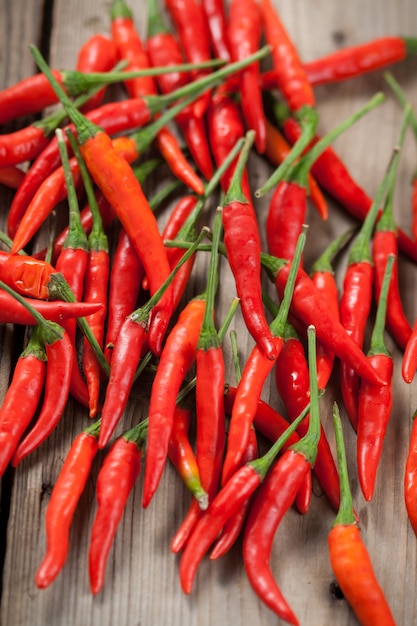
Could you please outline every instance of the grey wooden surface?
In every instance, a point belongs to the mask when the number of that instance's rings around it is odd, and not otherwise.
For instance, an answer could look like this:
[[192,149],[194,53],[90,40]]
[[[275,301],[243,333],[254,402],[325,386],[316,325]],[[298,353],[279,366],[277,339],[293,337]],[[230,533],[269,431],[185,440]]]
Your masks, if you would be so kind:
[[[207,558],[201,565],[192,595],[187,598],[181,591],[178,576],[178,557],[170,553],[170,542],[188,507],[190,498],[169,466],[158,491],[147,511],[141,509],[141,481],[140,477],[126,507],[109,559],[104,590],[95,598],[89,592],[87,566],[89,534],[95,509],[94,484],[103,454],[97,457],[89,483],[75,515],[67,566],[50,588],[39,592],[32,581],[45,549],[44,516],[48,498],[72,439],[87,424],[86,413],[71,400],[61,423],[47,443],[21,464],[16,472],[8,471],[4,478],[0,516],[1,544],[5,552],[2,576],[1,621],[2,626],[54,625],[119,626],[213,626],[220,623],[268,626],[277,623],[277,618],[257,600],[245,577],[239,543],[226,557],[212,564]],[[374,500],[368,504],[362,499],[355,471],[355,439],[348,425],[345,429],[354,498],[364,539],[398,625],[417,625],[416,539],[408,522],[403,501],[403,473],[412,416],[417,404],[416,384],[406,385],[400,375],[401,354],[388,336],[387,340],[395,361],[394,408],[387,434]],[[330,590],[334,579],[328,560],[326,537],[335,515],[316,483],[310,511],[303,517],[291,509],[276,535],[271,565],[285,595],[303,626],[353,626],[358,623],[345,601],[336,599]],[[33,64],[27,46],[32,41],[48,51],[52,67],[73,67],[79,46],[94,32],[109,32],[109,2],[100,0],[12,0],[0,0],[0,87],[5,87],[33,72]],[[342,45],[349,45],[387,34],[416,35],[417,8],[414,0],[352,0],[348,3],[341,0],[274,1],[303,59],[310,60]],[[387,102],[365,118],[334,144],[353,174],[370,195],[375,193],[399,130],[401,111],[384,83],[381,71],[372,75],[316,90],[321,134],[334,127],[380,89],[387,93]],[[330,216],[324,224],[310,208],[309,215],[310,230],[305,255],[307,268],[329,241],[353,222],[340,208],[329,200]],[[395,209],[397,222],[408,232],[410,227],[410,181],[417,162],[416,148],[411,133],[407,138],[398,179]],[[23,339],[22,332],[4,324],[0,329],[0,398],[4,396],[13,364]],[[399,257],[401,286],[405,310],[411,323],[417,316],[417,267],[403,256]],[[392,69],[413,103],[417,106],[416,59],[411,59]],[[146,393],[138,384],[134,388],[120,433],[146,414]],[[337,371],[322,402],[322,422],[332,443],[331,405],[338,398]],[[233,287],[230,274],[224,266],[219,294],[219,320],[228,308]],[[263,159],[254,155],[250,162],[253,188],[266,179],[270,168]],[[201,258],[187,292],[191,296],[205,283],[207,259]],[[252,346],[238,314],[232,325],[238,331],[242,360]],[[145,37],[146,15],[144,0],[131,3],[139,32]],[[4,227],[11,191],[0,188],[0,227]],[[263,234],[269,196],[256,203]],[[282,408],[272,384],[266,384],[263,398]],[[229,379],[233,380],[230,350],[225,346]],[[346,259],[343,255],[336,272],[341,282]],[[42,247],[48,232],[41,233],[36,245]],[[4,133],[19,126],[13,123],[3,129]]]

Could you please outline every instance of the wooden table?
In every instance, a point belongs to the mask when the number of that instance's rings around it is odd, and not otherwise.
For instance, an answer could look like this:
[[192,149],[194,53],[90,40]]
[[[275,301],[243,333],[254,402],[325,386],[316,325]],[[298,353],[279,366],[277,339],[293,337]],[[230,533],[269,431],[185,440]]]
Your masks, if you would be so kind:
[[[47,442],[15,471],[7,470],[2,483],[0,519],[2,582],[1,622],[4,626],[55,625],[111,626],[186,625],[211,626],[221,623],[267,626],[277,623],[276,617],[260,603],[250,587],[243,568],[240,543],[219,562],[203,560],[192,595],[188,597],[181,592],[178,576],[178,557],[170,553],[170,542],[188,507],[189,496],[169,465],[155,497],[146,512],[141,507],[141,477],[129,500],[110,555],[104,590],[96,597],[90,595],[87,568],[89,534],[95,510],[95,481],[104,454],[99,455],[74,519],[68,560],[62,573],[50,588],[39,591],[32,580],[45,550],[44,517],[50,494],[73,437],[87,424],[86,411],[70,399],[61,423]],[[388,335],[387,340],[395,361],[394,406],[372,503],[366,503],[360,493],[355,466],[355,437],[346,420],[345,434],[354,500],[361,522],[362,534],[398,625],[417,624],[416,538],[407,519],[403,498],[403,474],[413,413],[417,404],[416,384],[407,385],[401,378],[401,353]],[[278,581],[301,624],[352,626],[357,622],[347,603],[332,594],[334,577],[329,564],[326,539],[335,514],[316,482],[310,510],[304,518],[291,509],[277,533],[271,564]],[[35,68],[27,45],[33,41],[48,55],[51,66],[73,68],[78,48],[95,32],[109,33],[109,4],[100,0],[80,1],[0,0],[0,20],[2,47],[0,58],[0,84],[3,88],[31,74]],[[349,1],[274,2],[303,59],[309,60],[344,46],[389,34],[416,35],[417,11],[414,0]],[[336,141],[335,148],[348,165],[355,179],[373,196],[383,174],[399,130],[401,111],[379,72],[358,79],[316,89],[321,133],[325,133],[362,105],[379,89],[387,93],[387,101]],[[355,222],[329,198],[330,219],[323,223],[310,206],[308,219],[310,226],[305,258],[307,268],[333,237]],[[406,139],[395,195],[396,220],[408,233],[410,228],[410,181],[417,162],[415,142],[410,132]],[[25,337],[23,329],[5,325],[0,326],[0,399],[4,396],[13,367]],[[401,290],[408,319],[413,322],[417,315],[417,273],[415,265],[402,255],[399,259]],[[134,388],[119,434],[146,415],[147,392],[139,382]],[[394,67],[392,71],[417,107],[416,59],[411,59]],[[331,406],[339,395],[337,370],[321,403],[321,419],[332,444]],[[228,269],[223,265],[219,296],[218,314],[221,321],[234,289]],[[249,165],[254,189],[272,170],[263,158],[253,154]],[[205,283],[207,256],[199,260],[185,297],[192,297]],[[231,326],[237,330],[242,362],[252,347],[239,313]],[[0,187],[0,228],[4,228],[13,192]],[[138,31],[145,37],[146,2],[132,3]],[[256,203],[262,237],[270,194]],[[283,411],[272,380],[265,387],[263,397]],[[50,229],[45,227],[34,242],[34,250],[44,246]],[[226,341],[225,350],[228,379],[233,381],[230,347]],[[341,286],[347,254],[337,264],[337,278]],[[2,131],[8,133],[31,120],[9,123]],[[169,206],[159,217],[163,226]],[[156,176],[147,191],[160,184]]]

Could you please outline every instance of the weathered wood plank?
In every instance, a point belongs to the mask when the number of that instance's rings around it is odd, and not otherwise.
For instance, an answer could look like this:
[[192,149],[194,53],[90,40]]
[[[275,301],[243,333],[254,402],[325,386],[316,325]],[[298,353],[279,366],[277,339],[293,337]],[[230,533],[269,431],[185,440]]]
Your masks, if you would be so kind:
[[[1,618],[2,623],[20,625],[51,623],[63,626],[76,623],[91,626],[154,624],[211,626],[228,620],[239,626],[255,623],[265,626],[276,623],[276,618],[256,600],[243,571],[240,545],[235,546],[230,555],[215,564],[204,560],[191,597],[182,595],[178,579],[178,558],[169,551],[170,542],[188,507],[189,499],[171,468],[167,468],[158,492],[146,512],[141,509],[141,478],[127,505],[108,563],[105,588],[97,598],[89,593],[87,562],[89,535],[95,509],[94,485],[103,454],[97,458],[89,485],[80,503],[71,533],[71,546],[65,570],[48,590],[38,591],[32,580],[45,549],[44,516],[48,498],[72,439],[87,422],[85,413],[74,401],[69,403],[63,420],[48,442],[16,470],[8,531]],[[388,338],[396,363],[394,411],[387,435],[374,501],[367,505],[362,498],[355,474],[355,439],[350,427],[345,428],[355,503],[359,514],[363,535],[398,624],[416,624],[415,539],[407,520],[403,502],[402,477],[412,415],[416,405],[416,385],[407,386],[401,379],[399,351]],[[316,484],[310,512],[303,518],[291,510],[278,531],[272,558],[273,571],[301,624],[354,626],[357,622],[346,603],[336,599],[329,590],[334,579],[328,562],[326,536],[335,515]],[[275,2],[304,59],[308,60],[336,48],[339,42],[348,45],[386,34],[415,35],[416,9],[412,0],[362,3],[356,0],[350,2],[282,3]],[[369,194],[375,193],[398,133],[401,113],[394,99],[389,95],[386,103],[364,119],[335,143],[338,151]],[[75,63],[76,51],[92,32],[109,32],[108,2],[55,1],[51,45],[51,65],[71,67]],[[29,74],[32,64],[22,45],[37,38],[40,9],[33,3],[30,10],[20,0],[9,4],[3,1],[9,55],[1,66],[3,85]],[[327,131],[363,104],[377,89],[387,91],[380,72],[357,80],[317,89],[321,134]],[[306,267],[333,237],[353,222],[331,201],[329,222],[323,224],[311,208],[309,214],[310,232],[305,255]],[[409,136],[402,159],[396,195],[396,217],[405,230],[409,229],[410,178],[417,162],[414,141]],[[416,266],[401,256],[401,280],[405,309],[411,322],[416,316]],[[144,392],[137,384],[119,433],[146,414]],[[392,69],[415,104],[415,59]],[[337,371],[322,404],[322,420],[332,442],[331,405],[338,398]],[[220,287],[218,316],[222,319],[234,290],[229,272],[224,271]],[[260,157],[252,156],[250,165],[253,188],[265,179],[270,169]],[[200,258],[187,295],[198,293],[204,286],[207,258]],[[232,323],[238,333],[242,359],[249,353],[252,343],[246,334],[239,314]],[[145,3],[137,3],[133,8],[139,32],[145,36]],[[263,233],[269,196],[256,204]],[[265,387],[264,396],[280,406],[272,381]],[[336,274],[341,285],[346,258],[345,254]],[[230,348],[225,347],[228,372],[232,371]],[[3,358],[7,358],[8,345],[3,342]]]

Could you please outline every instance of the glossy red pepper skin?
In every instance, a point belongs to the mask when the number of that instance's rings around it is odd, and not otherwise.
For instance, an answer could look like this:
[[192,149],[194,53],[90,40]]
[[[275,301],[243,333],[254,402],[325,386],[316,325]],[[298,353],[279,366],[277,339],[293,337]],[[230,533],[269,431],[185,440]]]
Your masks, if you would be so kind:
[[121,228],[118,239],[118,243],[112,259],[109,282],[108,313],[104,355],[110,364],[113,350],[120,329],[125,319],[136,307],[144,271],[143,266],[125,230]]
[[227,30],[227,19],[225,13],[225,8],[223,0],[202,0],[202,5],[208,24],[212,49],[213,49],[215,56],[223,59],[227,62],[229,62],[231,58]]
[[359,528],[353,524],[348,525],[338,524],[331,529],[328,538],[328,543],[332,568],[344,595],[354,611],[360,623],[366,626],[372,626],[376,624],[383,626],[396,626],[393,617],[382,590],[376,578],[368,552],[361,538]]
[[39,299],[46,300],[50,295],[48,285],[52,274],[56,273],[55,268],[47,262],[35,259],[31,256],[15,255],[0,250],[0,279],[19,293],[24,296],[28,296]]
[[0,465],[0,476],[3,475],[15,451],[21,437],[30,423],[37,409],[44,386],[46,370],[46,360],[35,353],[26,355],[22,352],[15,366],[12,379],[2,403],[0,411],[0,440],[1,444]]
[[6,167],[0,168],[0,184],[1,184],[13,189],[17,189],[21,184],[25,176],[25,172],[19,168],[15,166]]
[[[359,346],[363,346],[367,322],[371,311],[374,270],[373,265],[368,262],[351,263],[346,270],[340,304],[340,321],[346,331]],[[340,368],[340,387],[344,404],[351,423],[355,431],[357,430],[360,379],[353,369],[341,361]]]
[[67,455],[51,494],[47,507],[45,519],[47,546],[45,555],[35,575],[35,584],[40,588],[45,588],[51,584],[63,568],[68,554],[70,526],[79,500],[87,482],[92,464],[98,450],[97,436],[84,432],[75,438]]
[[[340,319],[339,314],[339,293],[334,273],[329,271],[315,271],[312,275],[313,282],[317,288],[326,300],[333,311],[336,317]],[[318,389],[325,389],[332,373],[334,362],[334,353],[324,348],[319,342],[316,349],[317,357],[317,367]]]
[[270,254],[276,257],[289,260],[293,258],[298,238],[302,230],[302,226],[306,222],[307,202],[307,193],[305,187],[301,186],[296,183],[289,181],[283,181],[278,184],[272,195],[269,207],[266,226],[268,250]]
[[140,472],[142,451],[134,442],[125,440],[122,435],[113,445],[106,456],[101,469],[97,478],[96,492],[97,500],[97,509],[92,528],[89,549],[89,573],[91,590],[93,594],[97,594],[101,589],[104,583],[106,565],[109,552],[119,523],[122,517],[124,508],[131,491]]
[[303,64],[305,70],[311,85],[317,85],[342,81],[369,72],[377,70],[405,59],[408,55],[407,38],[392,36],[386,36],[353,46],[346,47],[314,60]]
[[15,166],[25,162],[34,160],[48,145],[50,140],[42,127],[33,124],[24,128],[8,134],[2,134],[0,137],[0,168]]
[[252,504],[245,528],[243,543],[243,555],[245,570],[252,587],[263,602],[282,619],[294,625],[299,623],[295,615],[282,594],[270,569],[270,556],[276,531],[283,517],[293,503],[300,487],[310,469],[310,465],[304,455],[288,449],[278,460],[269,473]]
[[64,412],[69,397],[71,377],[75,356],[73,345],[68,335],[65,332],[62,338],[52,344],[45,344],[47,363],[44,398],[40,413],[33,427],[19,443],[13,455],[12,464],[15,467],[28,455],[41,445],[49,436],[58,424]]
[[[107,72],[111,70],[115,67],[117,59],[117,53],[113,41],[106,35],[96,33],[87,40],[80,49],[77,56],[76,70],[83,72]],[[93,95],[81,109],[85,113],[98,107],[102,102],[105,92],[105,87]]]
[[413,180],[412,193],[411,199],[412,215],[412,219],[411,230],[414,240],[417,241],[417,176],[415,176]]
[[[285,342],[276,362],[275,372],[275,380],[277,389],[286,408],[291,423],[307,405],[310,399],[309,378],[308,366],[303,345],[299,339],[290,337]],[[340,502],[340,494],[338,473],[328,441],[323,428],[321,430],[317,456],[314,467],[314,472],[333,507],[337,510]],[[308,416],[300,425],[297,430],[300,437],[306,434],[309,421]]]
[[[242,60],[259,49],[262,30],[262,19],[258,3],[254,0],[230,0],[229,9],[228,34],[231,54],[234,61]],[[255,145],[259,153],[264,153],[266,145],[266,128],[261,91],[259,87],[259,64],[257,63],[249,66],[240,73],[240,86],[242,111],[248,128],[256,131]]]
[[359,480],[365,499],[369,502],[373,497],[377,471],[382,453],[383,444],[392,409],[392,389],[393,361],[390,355],[376,354],[368,357],[373,366],[385,383],[384,385],[370,385],[362,381],[359,397],[357,440],[357,459]]
[[405,382],[411,383],[414,377],[415,373],[417,369],[417,320],[414,324],[410,337],[406,345],[402,361],[402,376]]
[[[389,332],[401,349],[404,350],[411,335],[412,329],[403,308],[399,286],[398,267],[396,260],[393,267],[388,298],[387,305],[386,322],[386,326]],[[398,254],[397,237],[393,231],[385,230],[377,230],[374,235],[372,245],[372,253],[375,270],[375,294],[378,302],[388,256],[393,253],[397,258]]]
[[155,378],[152,385],[148,416],[149,422],[142,506],[147,507],[158,486],[165,464],[168,452],[169,440],[172,430],[176,407],[176,399],[185,376],[195,361],[196,357],[196,351],[201,329],[206,304],[204,299],[195,298],[181,312],[176,324],[168,335],[166,342],[162,351]]
[[404,489],[404,497],[408,518],[415,534],[417,535],[417,496],[416,492],[417,484],[417,421],[413,415],[413,422],[410,435],[406,461],[404,475],[404,481],[403,485]]
[[[28,301],[45,319],[59,323],[62,325],[64,321],[77,317],[84,317],[101,308],[101,304],[92,304],[83,302],[69,303],[62,301],[39,301],[32,298]],[[7,323],[18,324],[28,326],[35,325],[36,322],[32,315],[19,303],[11,296],[0,289],[0,323]]]

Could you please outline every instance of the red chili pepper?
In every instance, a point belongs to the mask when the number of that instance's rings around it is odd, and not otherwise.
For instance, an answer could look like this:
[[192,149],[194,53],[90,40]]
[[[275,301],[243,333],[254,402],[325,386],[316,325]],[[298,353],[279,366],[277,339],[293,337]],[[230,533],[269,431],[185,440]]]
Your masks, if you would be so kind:
[[[84,280],[88,259],[88,245],[87,238],[81,224],[78,201],[62,132],[59,128],[57,134],[68,198],[69,212],[69,228],[67,237],[60,255],[57,260],[56,265],[57,271],[62,273],[77,300],[82,300],[84,288]],[[75,360],[72,370],[70,387],[72,396],[85,406],[89,406],[89,391],[79,368],[78,359]],[[71,320],[63,325],[75,349],[76,343],[76,320]],[[102,306],[106,303],[101,302]]]
[[392,408],[392,389],[393,361],[384,340],[384,332],[389,284],[395,257],[390,255],[387,261],[376,318],[367,357],[384,384],[371,385],[362,380],[359,396],[357,442],[357,457],[359,482],[364,496],[367,501],[371,500],[373,496],[377,471],[382,452],[383,443]]
[[274,360],[276,354],[274,338],[267,322],[262,300],[262,290],[260,278],[261,272],[260,256],[261,248],[261,241],[256,214],[250,199],[245,196],[242,186],[245,167],[254,138],[254,132],[250,130],[244,144],[222,206],[222,221],[224,229],[224,241],[231,270],[233,274],[245,324],[260,350],[270,359]]
[[201,510],[207,509],[208,501],[207,494],[202,486],[198,466],[194,452],[188,438],[188,432],[190,423],[191,413],[188,409],[183,409],[177,405],[175,408],[175,413],[168,448],[168,456],[187,488],[197,501]]
[[[31,298],[28,302],[46,319],[62,324],[63,321],[73,318],[80,317],[84,317],[98,310],[103,305],[80,302],[69,303],[57,300],[53,301],[38,301]],[[4,291],[0,290],[0,323],[8,323],[24,325],[28,326],[36,324],[35,320],[25,307]]]
[[415,534],[417,534],[417,508],[416,487],[417,465],[417,426],[416,413],[414,413],[407,454],[404,475],[404,497],[408,518]]
[[[169,32],[164,23],[157,2],[153,0],[148,0],[148,26],[147,49],[152,67],[167,67],[184,62],[179,44],[173,34]],[[195,115],[194,104],[190,104],[177,116],[176,120],[184,136],[191,153],[197,166],[207,180],[213,176],[213,167],[203,117]],[[174,89],[189,83],[189,74],[171,72],[157,76],[157,81],[162,93],[171,93]],[[204,190],[200,181],[195,173],[194,176],[201,184],[191,186],[197,193],[202,194]]]
[[[290,146],[278,129],[266,118],[266,142],[265,155],[270,162],[274,165],[277,166],[281,164],[290,152]],[[317,183],[309,172],[308,179],[308,192],[319,214],[324,221],[328,216],[328,210],[327,203]]]
[[317,382],[315,370],[316,364],[314,327],[309,327],[308,334],[310,385],[310,422],[307,434],[280,457],[267,476],[252,505],[245,528],[243,543],[243,554],[245,570],[251,585],[262,601],[281,618],[292,624],[298,624],[298,620],[284,598],[275,580],[270,567],[270,555],[276,531],[283,517],[293,502],[305,476],[314,465],[317,453],[317,446],[320,434],[320,424]]
[[15,366],[12,379],[3,400],[0,411],[0,439],[1,443],[0,466],[0,475],[3,475],[14,453],[20,439],[36,412],[43,390],[46,371],[46,355],[43,341],[38,330],[35,329],[26,348],[22,351]]
[[395,622],[383,592],[376,578],[368,552],[362,540],[352,507],[352,498],[350,490],[345,451],[344,449],[342,429],[337,404],[333,409],[339,470],[341,481],[341,505],[333,526],[328,535],[328,545],[331,566],[344,596],[349,603],[360,623],[364,626],[371,626],[375,624],[387,626],[394,626]]
[[[370,242],[379,210],[392,178],[395,174],[395,165],[399,157],[395,150],[386,173],[378,188],[374,201],[366,217],[351,249],[344,279],[343,290],[340,305],[340,321],[346,331],[359,347],[363,347],[366,328],[371,309],[374,278],[374,266],[370,252]],[[348,417],[355,431],[357,430],[358,418],[358,407],[360,378],[351,367],[342,361],[340,368],[341,392]]]
[[[50,433],[57,424],[65,408],[69,393],[71,373],[74,360],[74,351],[70,339],[62,327],[55,323],[47,320],[23,298],[4,283],[0,282],[1,288],[8,292],[27,308],[38,324],[41,337],[45,347],[47,362],[44,401],[37,422],[25,439],[21,442],[22,448],[17,454],[15,462],[19,461],[41,443]],[[17,447],[21,436],[28,425],[33,415],[28,412],[20,422],[14,419],[11,425],[9,414],[2,421],[3,440],[1,448],[2,452],[0,475],[2,475]]]
[[294,425],[290,425],[287,430],[283,433],[266,454],[259,458],[246,463],[234,473],[209,505],[208,509],[202,514],[190,537],[180,561],[180,580],[183,591],[188,594],[191,592],[193,581],[199,564],[207,551],[227,522],[235,516],[246,501],[251,497],[262,482],[285,442],[306,415],[302,414]]
[[62,569],[66,561],[69,545],[69,531],[76,507],[86,484],[92,464],[98,449],[97,438],[100,422],[96,422],[87,428],[75,438],[67,455],[51,494],[48,504],[45,518],[47,545],[45,556],[35,575],[35,584],[40,588],[44,588],[50,585]]
[[[392,193],[389,193],[386,203],[384,211],[376,226],[376,231],[373,238],[372,253],[375,270],[375,278],[374,282],[376,299],[379,300],[381,290],[384,271],[388,255],[393,254],[397,260],[398,252],[396,231],[392,216]],[[405,349],[412,333],[412,329],[403,308],[400,291],[397,261],[395,261],[392,274],[387,306],[387,317],[386,321],[387,329],[400,348]]]
[[9,166],[0,168],[0,184],[4,185],[13,189],[18,189],[22,182],[25,176],[25,172],[17,167],[15,166]]
[[202,232],[190,249],[185,253],[167,279],[145,304],[131,313],[125,320],[119,332],[113,351],[109,378],[102,413],[102,424],[99,437],[99,447],[103,448],[107,443],[124,412],[133,382],[136,368],[139,362],[143,345],[148,338],[149,319],[153,312],[153,308],[172,281],[179,269],[194,253],[205,232]]
[[[346,166],[332,148],[328,147],[318,158],[312,167],[312,173],[321,187],[340,203],[347,212],[359,220],[364,220],[372,205],[373,201],[352,177]],[[414,242],[402,229],[398,229],[398,246],[408,257],[417,263],[417,247]],[[290,143],[295,142],[300,135],[299,123],[292,118],[284,115],[283,125],[285,134]],[[312,143],[319,141],[319,137],[315,136]]]
[[[290,310],[296,317],[306,327],[315,322],[316,331],[318,340],[342,360],[352,367],[358,375],[369,382],[376,384],[383,382],[373,368],[362,351],[346,332],[343,327],[334,316],[328,306],[323,300],[309,276],[300,267],[298,271]],[[282,297],[292,263],[286,263],[262,253],[262,263],[274,277],[278,292]]]
[[166,461],[176,408],[177,396],[185,376],[195,361],[197,347],[206,305],[206,297],[197,297],[190,301],[181,313],[176,324],[170,332],[163,348],[151,391],[148,415],[149,423],[142,505],[147,508],[158,486]]
[[55,268],[47,262],[35,259],[27,255],[14,255],[0,250],[0,279],[15,290],[22,295],[45,300],[50,296],[50,284],[51,276],[56,273]]
[[284,173],[271,198],[267,220],[267,233],[268,247],[270,254],[280,258],[291,259],[300,233],[306,217],[307,205],[308,173],[319,157],[330,143],[368,112],[383,101],[383,94],[378,94],[362,108],[331,131],[327,135],[314,145],[302,159],[286,173]]
[[276,351],[275,359],[271,359],[255,345],[245,365],[241,379],[238,385],[237,394],[229,425],[229,430],[226,455],[223,463],[222,478],[222,484],[225,484],[239,465],[240,461],[248,442],[250,428],[254,418],[265,380],[271,371],[284,343],[284,331],[291,300],[293,295],[294,283],[305,241],[304,231],[299,238],[290,276],[288,280],[287,287],[278,312],[270,326],[274,340]]
[[[245,58],[259,48],[262,29],[262,18],[259,4],[254,0],[232,0],[229,4],[229,11],[228,34],[232,59],[236,61]],[[259,153],[264,153],[266,144],[266,132],[265,117],[262,100],[262,95],[259,85],[259,64],[252,64],[239,74],[242,111],[248,128],[256,132],[255,144]]]
[[[90,72],[108,72],[116,66],[117,55],[115,46],[111,38],[105,35],[97,33],[91,36],[83,45],[78,52],[77,59],[76,69],[81,72],[85,73]],[[100,105],[105,93],[105,88],[102,88],[93,96],[89,100],[81,109],[85,113],[96,108]]]
[[417,241],[417,174],[413,175],[412,190],[411,204],[412,208],[412,224],[411,228],[413,236],[415,241]]
[[127,500],[140,472],[142,455],[145,442],[147,425],[146,421],[139,424],[117,439],[107,454],[97,478],[96,492],[97,502],[97,509],[92,528],[89,549],[89,573],[91,590],[94,595],[101,590],[104,583],[106,565],[109,552],[126,504]]
[[214,52],[215,56],[225,60],[227,62],[229,62],[231,57],[227,29],[227,22],[223,0],[202,0],[202,5],[208,25],[210,37],[211,45]]
[[327,55],[303,64],[304,69],[311,84],[316,85],[341,81],[397,63],[416,53],[417,49],[417,39],[395,36],[385,36],[332,52]]
[[[165,5],[175,25],[178,36],[186,58],[193,63],[200,63],[211,59],[210,48],[210,38],[208,28],[201,4],[194,0],[165,0]],[[193,108],[198,116],[202,117],[207,109],[210,98],[208,92],[199,99],[199,105]],[[191,73],[194,79],[204,76],[207,71],[198,70]]]
[[402,363],[402,376],[406,383],[411,383],[414,377],[415,373],[417,369],[417,320],[413,324],[412,332],[407,342],[404,352]]
[[[334,258],[346,243],[351,236],[352,230],[350,229],[331,242],[329,245],[314,263],[311,268],[310,274],[315,285],[326,300],[333,311],[336,317],[340,319],[339,312],[339,292],[334,273],[332,262]],[[329,381],[333,369],[334,359],[334,353],[328,350],[320,343],[317,344],[317,372],[319,389],[324,389]]]
[[[276,363],[275,372],[275,381],[278,392],[286,408],[289,420],[292,422],[308,404],[310,400],[310,385],[308,364],[306,359],[303,345],[293,329],[289,326],[283,347]],[[338,474],[330,446],[323,428],[321,428],[316,461],[314,467],[314,472],[316,476],[333,507],[337,510],[340,499]],[[301,437],[306,434],[309,421],[308,419],[299,426],[298,433]]]

